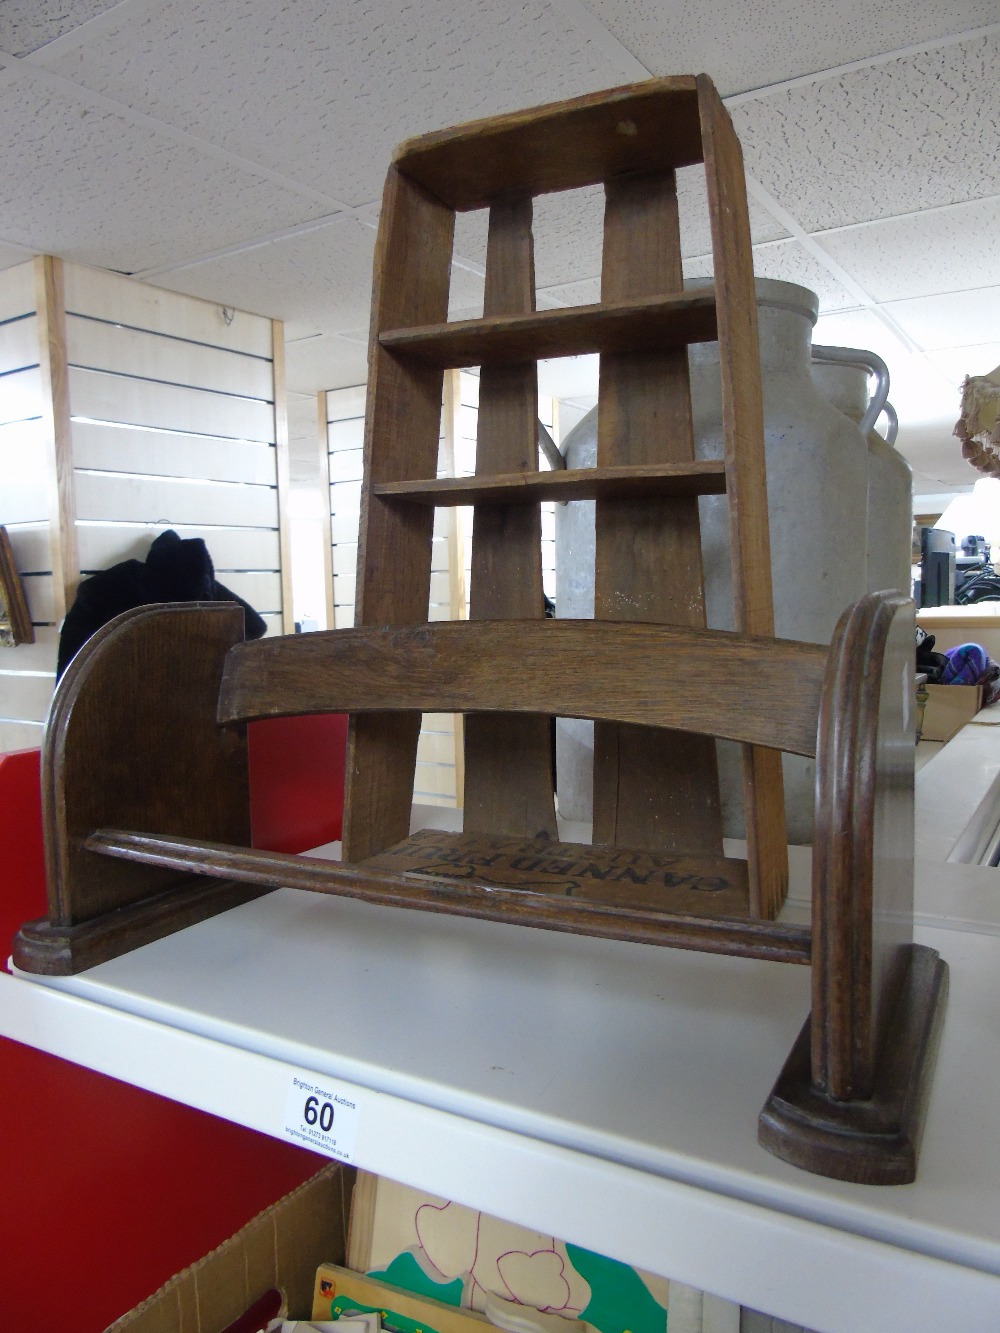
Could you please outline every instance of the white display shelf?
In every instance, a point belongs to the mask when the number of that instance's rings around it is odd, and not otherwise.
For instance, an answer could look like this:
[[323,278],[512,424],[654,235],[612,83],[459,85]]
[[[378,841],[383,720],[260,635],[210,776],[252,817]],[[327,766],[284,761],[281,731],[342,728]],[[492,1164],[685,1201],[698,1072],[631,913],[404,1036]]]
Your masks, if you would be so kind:
[[[361,1113],[354,1161],[359,1165],[818,1330],[851,1333],[1000,1328],[1000,896],[996,871],[940,862],[918,868],[918,939],[939,949],[951,968],[951,986],[917,1181],[905,1187],[865,1187],[824,1180],[776,1160],[756,1144],[757,1115],[809,1009],[809,969],[577,937],[282,890],[69,979],[0,975],[0,1029],[5,1035],[280,1138],[292,1077],[306,1072],[337,1081]],[[793,858],[800,892],[788,911],[801,913],[804,855]]]

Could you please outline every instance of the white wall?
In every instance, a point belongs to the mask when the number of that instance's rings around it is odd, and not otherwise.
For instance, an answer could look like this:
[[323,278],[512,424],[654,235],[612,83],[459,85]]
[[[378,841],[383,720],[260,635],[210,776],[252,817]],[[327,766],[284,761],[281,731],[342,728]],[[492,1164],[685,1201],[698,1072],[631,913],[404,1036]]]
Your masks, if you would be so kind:
[[[285,604],[279,495],[284,427],[280,351],[276,359],[272,321],[153,287],[113,274],[67,263],[62,268],[63,301],[53,321],[55,342],[41,338],[35,293],[40,260],[0,274],[0,523],[7,525],[36,633],[37,645],[0,650],[0,750],[39,745],[52,688],[65,585],[71,595],[77,579],[126,559],[144,557],[154,536],[167,528],[206,540],[219,580],[263,614],[271,633],[282,632]],[[64,422],[53,424],[45,418],[47,380],[65,377]],[[61,533],[73,568],[54,569],[53,536],[68,524],[72,531]],[[62,517],[55,482],[56,454],[62,459]],[[50,378],[45,355],[55,347]]]

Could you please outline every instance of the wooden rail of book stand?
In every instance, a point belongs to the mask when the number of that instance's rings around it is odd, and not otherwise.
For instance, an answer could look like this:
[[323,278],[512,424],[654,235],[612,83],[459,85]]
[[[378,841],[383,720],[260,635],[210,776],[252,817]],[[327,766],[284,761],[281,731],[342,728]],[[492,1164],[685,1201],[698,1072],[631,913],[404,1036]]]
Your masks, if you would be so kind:
[[[759,1138],[772,1152],[810,1171],[870,1184],[912,1180],[947,970],[935,951],[912,943],[913,823],[912,604],[893,595],[872,594],[844,612],[831,648],[685,628],[592,621],[467,622],[340,631],[243,643],[240,608],[216,604],[139,608],[106,625],[81,651],[59,683],[42,758],[50,916],[24,925],[15,942],[15,963],[25,971],[74,973],[281,885],[571,932],[813,965],[813,1009],[760,1117]],[[532,716],[563,710],[571,696],[576,715],[817,755],[812,929],[754,918],[749,911],[746,862],[479,834],[419,833],[352,865],[314,861],[249,848],[245,720],[329,711],[406,716],[427,710]]]

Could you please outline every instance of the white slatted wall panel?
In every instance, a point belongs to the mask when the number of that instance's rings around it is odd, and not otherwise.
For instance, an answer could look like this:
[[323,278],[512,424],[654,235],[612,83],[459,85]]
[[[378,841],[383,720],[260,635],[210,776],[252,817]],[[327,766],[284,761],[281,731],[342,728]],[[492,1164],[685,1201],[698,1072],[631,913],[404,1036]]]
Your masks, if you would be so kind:
[[44,722],[54,682],[58,632],[53,621],[53,582],[49,524],[50,498],[48,490],[33,263],[28,263],[0,273],[0,523],[8,529],[17,568],[22,578],[35,635],[35,643],[0,648],[0,752],[39,746]]
[[219,581],[247,600],[266,618],[269,633],[282,633],[282,595],[272,321],[81,266],[65,266],[66,329],[79,559],[84,575],[129,558],[143,558],[156,534],[172,527],[183,537],[201,536],[209,548]]
[[326,397],[326,427],[330,484],[331,535],[333,582],[334,628],[353,627],[359,531],[365,406],[365,385],[327,392]]

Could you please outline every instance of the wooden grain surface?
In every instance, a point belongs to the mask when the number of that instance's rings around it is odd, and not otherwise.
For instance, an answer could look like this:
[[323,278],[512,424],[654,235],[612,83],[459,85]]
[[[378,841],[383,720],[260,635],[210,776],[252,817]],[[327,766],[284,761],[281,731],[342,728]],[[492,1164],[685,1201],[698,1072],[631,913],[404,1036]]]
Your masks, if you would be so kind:
[[[594,842],[722,854],[722,828],[715,746],[712,738],[600,723],[594,728]],[[705,615],[698,507],[696,497],[601,499],[597,500],[595,522],[595,617],[600,620],[658,622],[704,627]],[[659,350],[638,355],[605,355],[601,358],[597,458],[599,468],[669,463],[690,466],[695,456],[686,352]],[[601,296],[610,302],[681,293],[683,286],[675,176],[673,171],[607,182]],[[634,662],[622,657],[621,675],[631,671]]]
[[38,255],[34,261],[40,378],[42,393],[42,411],[44,472],[48,493],[48,527],[54,595],[53,621],[60,621],[73,603],[80,576],[80,566],[77,546],[69,375],[66,348],[66,330],[63,261],[50,255]]
[[[747,634],[774,634],[774,627],[760,363],[752,253],[742,152],[730,119],[710,79],[701,74],[697,82],[715,266],[720,356],[724,454],[727,470],[735,628]],[[787,894],[787,835],[780,759],[775,753],[744,754],[744,802],[751,874],[751,899],[755,910],[767,918],[777,913]]]
[[226,651],[243,637],[243,611],[233,603],[187,603],[135,609],[107,623],[83,647],[63,674],[53,702],[42,755],[43,815],[51,924],[68,927],[135,903],[176,885],[177,876],[120,865],[114,867],[82,849],[82,839],[103,823],[124,823],[136,830],[250,844],[249,791],[245,737],[240,729],[217,726],[215,713]]
[[[379,335],[385,328],[441,321],[447,314],[454,215],[392,169],[387,177],[376,250],[356,596],[357,625],[410,624],[426,620],[428,609],[433,511],[389,505],[373,495],[375,483],[436,475],[444,374],[436,368],[403,363],[380,348]],[[349,730],[344,828],[344,856],[349,859],[364,857],[400,839],[408,829],[420,718],[370,715],[353,719]]]
[[[45,975],[72,975],[133,950],[268,893],[274,886],[210,881],[205,878],[160,871],[133,862],[130,878],[150,884],[155,874],[174,881],[169,889],[72,926],[55,924],[46,919],[24,923],[15,938],[12,951],[15,965],[24,971]],[[122,868],[104,859],[102,869],[113,877]]]
[[822,697],[817,765],[817,811],[814,856],[813,920],[815,936],[812,1025],[813,1082],[837,1099],[863,1099],[871,1093],[879,1050],[905,967],[913,927],[913,704],[900,685],[912,677],[913,605],[906,598],[872,594],[840,617],[831,648],[831,672]]
[[[13,633],[15,646],[33,643],[35,636],[22,581],[17,565],[16,559],[6,527],[0,525],[0,595]],[[6,711],[15,716],[27,718],[28,714],[19,711],[15,713],[9,698],[5,703]],[[45,680],[46,705],[52,682]]]
[[484,315],[483,319],[434,324],[428,320],[423,327],[387,327],[380,337],[380,347],[407,361],[445,369],[508,362],[599,353],[635,352],[665,347],[678,348],[715,339],[717,330],[714,291],[702,287],[696,292],[666,297],[653,297],[517,315]]
[[[524,715],[512,718],[471,713],[465,720],[464,824],[467,831],[556,836],[551,724],[549,717]],[[473,517],[469,622],[504,620],[529,621],[543,618],[540,509],[537,503],[475,507]],[[538,374],[533,360],[500,365],[485,363],[481,366],[476,457],[476,474],[537,473]],[[531,198],[520,195],[491,207],[483,313],[488,317],[533,312],[535,299]]]
[[904,971],[868,1097],[848,1100],[834,1099],[812,1081],[809,1020],[804,1026],[760,1115],[758,1133],[759,1142],[780,1158],[810,1172],[863,1185],[906,1185],[916,1178],[920,1145],[944,1014],[948,983],[948,968],[934,949],[912,944],[906,950]]
[[718,460],[710,460],[558,470],[532,473],[522,472],[490,476],[454,477],[379,484],[374,489],[379,497],[438,506],[550,502],[603,498],[661,498],[679,495],[692,496],[723,493],[725,489],[725,464]]
[[[805,754],[815,754],[817,721],[827,649],[809,643],[749,638],[719,631],[593,621],[543,620],[535,622],[464,622],[348,630],[261,640],[236,647],[229,654],[219,697],[219,722],[322,711],[410,710],[466,712],[484,708],[592,717],[703,732]],[[742,681],[737,702],[718,684],[722,678]],[[627,673],[619,668],[623,659],[631,664]]]
[[488,207],[497,197],[516,191],[536,194],[582,187],[630,172],[669,169],[702,161],[695,80],[687,75],[644,82],[492,118],[429,134],[403,143],[393,157],[398,168],[456,210]]
[[[486,876],[461,879],[403,869],[394,872],[379,861],[374,870],[366,863],[339,863],[223,845],[212,846],[181,838],[163,838],[115,829],[99,830],[88,839],[88,850],[106,857],[175,870],[194,869],[205,876],[264,886],[282,886],[360,898],[381,905],[416,908],[559,931],[785,962],[807,963],[811,938],[808,928],[745,918],[693,915],[656,908],[593,900],[561,892],[556,886],[522,888],[498,887]],[[668,905],[672,889],[664,884],[661,903]],[[576,849],[592,857],[595,848]]]

